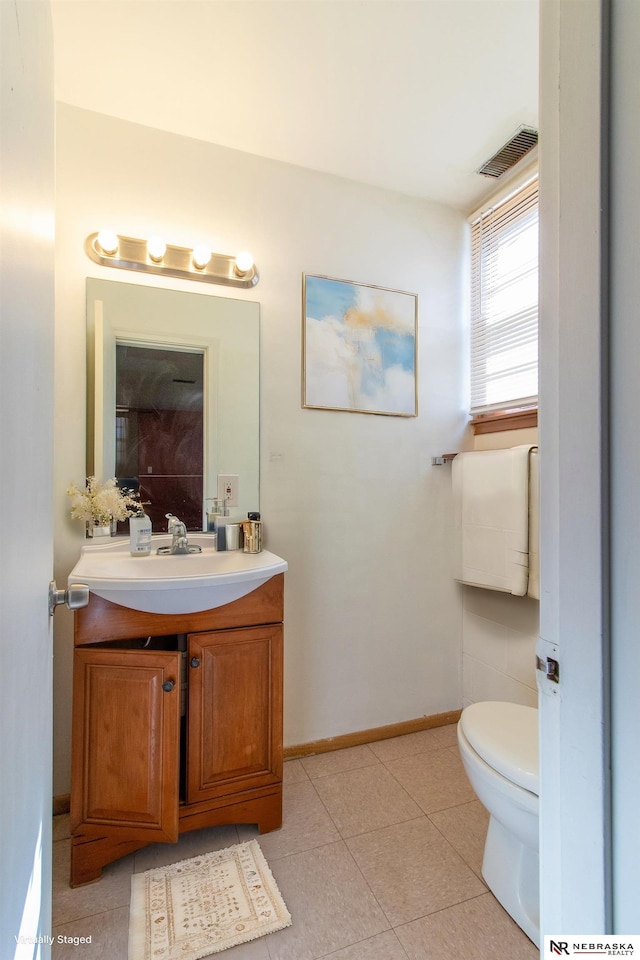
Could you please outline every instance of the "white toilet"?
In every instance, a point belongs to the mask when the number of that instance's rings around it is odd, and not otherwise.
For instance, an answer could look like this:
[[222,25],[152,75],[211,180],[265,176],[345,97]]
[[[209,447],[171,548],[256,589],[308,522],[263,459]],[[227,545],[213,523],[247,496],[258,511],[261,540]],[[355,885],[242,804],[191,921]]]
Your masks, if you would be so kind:
[[491,815],[484,852],[482,875],[494,895],[532,941],[539,947],[539,836],[538,713],[536,708],[503,702],[478,702],[463,709],[457,729],[460,753],[468,777],[479,799]]

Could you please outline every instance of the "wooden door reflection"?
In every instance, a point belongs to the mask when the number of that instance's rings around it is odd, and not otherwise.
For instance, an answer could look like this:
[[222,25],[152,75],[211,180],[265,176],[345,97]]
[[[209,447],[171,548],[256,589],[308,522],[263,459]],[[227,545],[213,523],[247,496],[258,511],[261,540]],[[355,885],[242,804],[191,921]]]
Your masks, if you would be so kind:
[[116,474],[120,484],[125,486],[128,479],[138,491],[156,533],[167,529],[166,513],[173,513],[186,523],[188,530],[201,530],[203,513],[204,394],[203,353],[164,347],[118,343],[116,347]]

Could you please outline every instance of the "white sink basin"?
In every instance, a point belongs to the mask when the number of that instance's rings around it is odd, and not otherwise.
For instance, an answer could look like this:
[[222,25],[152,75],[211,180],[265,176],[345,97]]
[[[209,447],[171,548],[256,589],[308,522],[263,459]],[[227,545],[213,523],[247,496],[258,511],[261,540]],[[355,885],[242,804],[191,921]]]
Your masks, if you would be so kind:
[[275,575],[287,570],[288,563],[273,553],[245,554],[241,550],[216,552],[212,534],[189,534],[189,545],[202,546],[202,552],[186,555],[157,555],[155,551],[160,546],[170,545],[172,539],[166,535],[153,536],[151,556],[141,557],[130,556],[128,539],[113,539],[104,544],[92,544],[83,547],[79,561],[69,575],[68,582],[81,582],[87,584],[91,592],[104,599],[135,610],[162,614],[191,613],[222,606],[251,592]]

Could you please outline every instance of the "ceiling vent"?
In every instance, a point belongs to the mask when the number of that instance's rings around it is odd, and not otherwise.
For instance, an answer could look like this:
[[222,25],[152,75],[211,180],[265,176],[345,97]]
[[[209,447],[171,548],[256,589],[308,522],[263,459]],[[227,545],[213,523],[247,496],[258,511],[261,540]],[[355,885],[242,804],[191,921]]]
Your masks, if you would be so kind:
[[530,127],[521,126],[510,140],[493,156],[480,167],[476,172],[482,175],[494,178],[498,178],[522,159],[538,143],[538,131]]

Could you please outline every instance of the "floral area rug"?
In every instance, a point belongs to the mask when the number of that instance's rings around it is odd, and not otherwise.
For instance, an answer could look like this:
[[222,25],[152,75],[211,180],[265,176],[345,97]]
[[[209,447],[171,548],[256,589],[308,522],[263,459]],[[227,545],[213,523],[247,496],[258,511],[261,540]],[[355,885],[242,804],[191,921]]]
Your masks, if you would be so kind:
[[289,926],[291,918],[256,839],[164,867],[132,875],[128,960],[196,960]]

